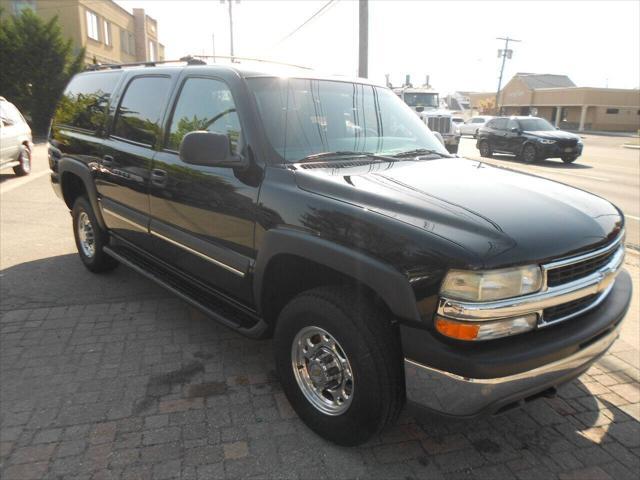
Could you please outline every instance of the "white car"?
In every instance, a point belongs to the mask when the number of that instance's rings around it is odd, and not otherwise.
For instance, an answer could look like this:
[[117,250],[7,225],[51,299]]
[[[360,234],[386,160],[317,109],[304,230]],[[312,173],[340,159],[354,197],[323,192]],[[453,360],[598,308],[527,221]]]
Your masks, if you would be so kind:
[[0,170],[12,167],[16,175],[21,176],[29,174],[31,170],[32,134],[29,126],[24,118],[16,107],[2,97],[0,97]]
[[467,120],[463,123],[459,124],[458,125],[461,135],[469,135],[475,138],[477,134],[479,129],[484,126],[487,122],[495,117],[492,116],[477,116]]

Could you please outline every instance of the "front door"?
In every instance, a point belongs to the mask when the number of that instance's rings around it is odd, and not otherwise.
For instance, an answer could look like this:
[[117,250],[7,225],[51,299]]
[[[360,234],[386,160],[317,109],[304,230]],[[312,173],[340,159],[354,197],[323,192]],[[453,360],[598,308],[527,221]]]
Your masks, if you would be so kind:
[[149,205],[148,190],[151,166],[156,143],[160,137],[161,119],[167,104],[171,86],[171,78],[167,76],[134,76],[128,83],[116,111],[114,123],[109,136],[104,140],[96,184],[99,194],[105,220],[109,228],[142,247],[146,247],[148,242]]
[[167,124],[167,133],[164,148],[154,158],[150,181],[150,193],[151,233],[154,238],[154,253],[166,262],[206,284],[242,301],[250,301],[251,293],[245,278],[254,255],[254,225],[259,182],[251,172],[243,172],[228,168],[193,165],[183,162],[179,155],[180,143],[185,134],[195,130],[204,130],[227,135],[233,152],[245,155],[241,123],[231,91],[225,82],[217,78],[188,76],[183,81]]

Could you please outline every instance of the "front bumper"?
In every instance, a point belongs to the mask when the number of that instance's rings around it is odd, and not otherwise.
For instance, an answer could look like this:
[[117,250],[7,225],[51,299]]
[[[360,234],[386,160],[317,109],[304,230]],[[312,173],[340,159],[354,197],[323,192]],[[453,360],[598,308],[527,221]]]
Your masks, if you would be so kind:
[[[491,342],[465,349],[451,345],[444,344],[432,337],[430,341],[415,328],[401,330],[405,352],[404,364],[407,400],[410,404],[443,414],[459,417],[471,417],[488,413],[494,413],[524,399],[535,397],[549,389],[566,383],[581,375],[599,358],[606,353],[619,334],[619,326],[627,311],[631,297],[631,278],[627,272],[622,271],[605,301],[594,310],[582,316],[549,328],[516,337]],[[416,348],[421,343],[422,349]]]
[[583,144],[579,143],[574,147],[563,147],[557,143],[553,144],[544,144],[538,143],[537,147],[542,155],[543,156],[549,158],[558,158],[564,156],[572,156],[579,157],[582,153],[583,148]]

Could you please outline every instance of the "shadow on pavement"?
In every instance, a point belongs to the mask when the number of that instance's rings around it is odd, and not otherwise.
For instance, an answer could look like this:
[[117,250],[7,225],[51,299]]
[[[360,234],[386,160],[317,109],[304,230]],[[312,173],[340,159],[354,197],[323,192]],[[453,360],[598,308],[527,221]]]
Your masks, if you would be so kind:
[[163,298],[171,295],[132,270],[121,266],[111,272],[103,274],[94,274],[85,269],[76,253],[31,261],[9,267],[0,271],[0,295],[1,301],[0,310],[4,311],[25,308],[34,308],[48,306],[82,304],[122,301],[131,301],[152,298]]

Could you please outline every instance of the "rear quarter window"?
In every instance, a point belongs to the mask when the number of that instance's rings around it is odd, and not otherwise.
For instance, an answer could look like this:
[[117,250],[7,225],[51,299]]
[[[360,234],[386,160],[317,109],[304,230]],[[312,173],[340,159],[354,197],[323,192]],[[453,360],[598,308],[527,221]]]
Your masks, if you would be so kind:
[[95,133],[102,129],[106,120],[109,100],[122,73],[118,71],[114,72],[102,72],[76,75],[66,88],[57,108],[54,118],[54,125],[62,125],[89,131]]

